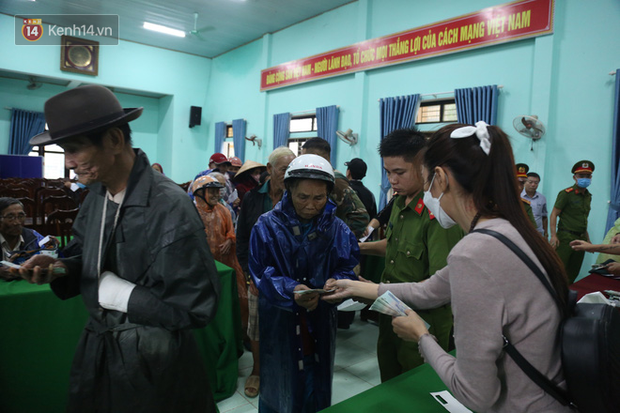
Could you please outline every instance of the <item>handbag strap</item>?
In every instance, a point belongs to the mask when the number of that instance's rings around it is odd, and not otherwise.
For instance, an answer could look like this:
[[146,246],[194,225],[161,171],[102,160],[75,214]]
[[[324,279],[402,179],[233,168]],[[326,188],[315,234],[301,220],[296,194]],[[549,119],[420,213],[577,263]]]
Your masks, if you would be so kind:
[[[506,336],[502,335],[504,343],[503,347],[505,351],[529,378],[546,392],[560,402],[564,406],[569,406],[576,409],[577,407],[569,398],[567,392],[558,387],[549,379],[545,376],[523,357],[521,353],[510,342]],[[561,307],[557,294],[538,266],[513,242],[505,236],[497,231],[486,229],[479,229],[472,231],[489,235],[499,240],[518,256],[539,279],[549,292],[558,306]]]
[[478,232],[492,236],[498,239],[520,258],[537,277],[547,290],[558,306],[561,310],[562,306],[559,300],[558,295],[538,266],[513,242],[505,236],[497,231],[486,229],[478,229],[471,232]]

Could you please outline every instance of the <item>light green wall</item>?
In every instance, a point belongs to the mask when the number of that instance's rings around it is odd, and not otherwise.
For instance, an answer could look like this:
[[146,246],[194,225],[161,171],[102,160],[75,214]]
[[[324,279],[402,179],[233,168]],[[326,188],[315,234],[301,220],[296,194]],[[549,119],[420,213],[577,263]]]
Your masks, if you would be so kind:
[[[208,121],[191,129],[188,126],[190,106],[203,106],[207,96],[207,87],[211,64],[209,59],[123,41],[117,46],[100,46],[99,73],[97,77],[64,72],[59,69],[60,56],[59,47],[30,45],[26,46],[15,46],[13,39],[13,17],[0,14],[0,69],[43,76],[98,84],[166,95],[156,103],[151,100],[145,107],[146,124],[136,128],[145,129],[143,139],[136,133],[136,142],[144,146],[152,161],[161,163],[167,175],[178,182],[184,182],[194,177],[196,169],[206,166],[206,154]],[[7,114],[1,114],[0,119],[0,151],[4,154],[8,131],[1,122]],[[12,101],[19,104],[28,98],[26,93],[22,92],[8,97],[6,105],[15,106]],[[129,106],[141,101],[136,97],[127,96],[125,100]],[[43,101],[54,93],[44,96],[46,89],[45,85],[38,95]],[[38,107],[33,109],[42,110],[42,103]],[[4,87],[5,82],[1,82],[0,89]]]
[[[12,46],[12,18],[0,14],[0,68],[9,70],[160,93],[167,96],[147,110],[156,112],[151,119],[157,126],[145,126],[145,134],[157,134],[156,142],[141,142],[162,163],[167,174],[180,183],[206,167],[206,160],[214,152],[213,135],[215,122],[243,118],[247,119],[247,132],[263,139],[263,148],[246,146],[246,158],[266,162],[273,145],[273,114],[313,110],[317,107],[335,104],[340,106],[339,129],[351,128],[360,134],[360,144],[351,147],[339,141],[336,168],[344,170],[344,162],[353,157],[362,157],[368,163],[369,171],[365,183],[377,196],[380,179],[380,161],[376,151],[379,140],[379,98],[417,93],[425,94],[448,91],[458,88],[492,84],[503,85],[499,102],[498,123],[511,137],[516,160],[527,163],[543,177],[541,188],[552,205],[558,192],[571,184],[570,168],[578,160],[587,158],[595,162],[596,170],[591,188],[593,199],[589,229],[593,241],[602,240],[608,206],[614,78],[607,73],[620,67],[620,4],[616,0],[578,1],[555,1],[555,33],[551,35],[372,70],[265,92],[259,91],[261,69],[377,37],[421,26],[504,3],[500,0],[438,0],[431,2],[415,2],[407,0],[360,0],[274,33],[211,60],[126,42],[101,49],[100,75],[96,78],[64,73],[59,70],[59,51],[54,47]],[[516,133],[512,126],[513,117],[534,113],[547,125],[547,134],[530,151],[530,142]],[[0,101],[8,106],[24,101],[23,97],[10,96],[14,87],[0,81]],[[190,105],[203,106],[203,124],[192,129],[187,126]],[[7,112],[0,112],[0,153],[6,146]],[[584,269],[593,261],[593,256],[587,256]]]
[[[39,89],[29,90],[26,87],[30,82],[14,79],[0,78],[0,116],[0,153],[8,153],[10,122],[11,111],[3,108],[15,108],[43,112],[44,103],[48,98],[66,90],[63,86],[44,84]],[[158,158],[157,144],[158,140],[158,132],[159,100],[153,98],[117,93],[119,100],[124,107],[145,107],[142,116],[131,123],[134,146],[139,147],[144,150],[152,162],[156,162]]]
[[[351,147],[339,141],[336,167],[343,170],[344,162],[354,157],[362,157],[370,168],[364,183],[378,196],[380,179],[380,160],[376,151],[379,140],[379,98],[417,93],[424,94],[449,91],[458,88],[493,84],[502,85],[499,102],[498,125],[510,135],[517,162],[525,162],[542,175],[541,190],[547,197],[551,209],[558,192],[572,184],[570,169],[576,161],[586,158],[595,162],[597,168],[590,189],[593,194],[592,210],[589,220],[590,235],[595,242],[603,239],[610,188],[610,161],[614,78],[607,73],[620,67],[620,24],[620,4],[614,0],[587,2],[573,0],[555,1],[555,33],[551,35],[332,78],[265,92],[259,92],[260,80],[258,70],[377,37],[429,24],[504,3],[490,0],[415,2],[404,0],[360,0],[273,34],[249,45],[214,59],[209,87],[242,93],[246,102],[265,102],[255,111],[248,111],[254,122],[263,124],[265,145],[261,152],[254,152],[256,160],[265,161],[272,147],[274,113],[310,110],[320,106],[335,104],[340,106],[339,129],[351,128],[360,134],[360,144]],[[526,114],[536,114],[547,125],[547,134],[530,150],[530,141],[518,134],[512,126],[513,118]],[[230,119],[238,113],[236,100],[221,101],[214,121]],[[236,66],[234,80],[222,68]],[[594,256],[588,256],[584,262],[584,270],[593,262]]]

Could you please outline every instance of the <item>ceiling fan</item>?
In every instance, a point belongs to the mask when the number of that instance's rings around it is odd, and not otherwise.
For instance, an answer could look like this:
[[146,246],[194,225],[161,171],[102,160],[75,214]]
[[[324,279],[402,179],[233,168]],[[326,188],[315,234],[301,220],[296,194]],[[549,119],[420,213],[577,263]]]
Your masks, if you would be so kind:
[[193,29],[189,31],[189,34],[195,36],[201,40],[205,40],[201,33],[213,30],[216,28],[213,26],[205,26],[201,28],[197,28],[198,18],[199,15],[197,11],[193,13],[194,17],[194,24]]

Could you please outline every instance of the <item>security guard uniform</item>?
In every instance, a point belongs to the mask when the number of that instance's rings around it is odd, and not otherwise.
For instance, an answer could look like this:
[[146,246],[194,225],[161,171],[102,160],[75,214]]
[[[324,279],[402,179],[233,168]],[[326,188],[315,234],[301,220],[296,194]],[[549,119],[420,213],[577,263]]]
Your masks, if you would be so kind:
[[[441,227],[436,219],[424,205],[422,191],[406,206],[406,196],[396,195],[386,234],[387,244],[384,271],[380,282],[389,283],[418,282],[427,279],[437,271],[447,265],[447,257],[452,248],[464,235],[462,228],[455,226],[446,230]],[[386,381],[424,363],[416,343],[402,340],[393,332],[392,317],[380,314],[379,321],[378,358],[382,382]],[[450,306],[446,305],[436,309],[415,311],[430,325],[429,331],[438,339],[440,345],[447,351],[453,320]]]
[[[559,241],[559,246],[555,249],[564,264],[570,283],[574,282],[579,273],[585,255],[585,251],[575,251],[570,247],[570,242],[574,240],[585,240],[586,238],[588,216],[591,208],[591,193],[585,188],[581,188],[576,184],[559,192],[554,207],[560,210],[559,221],[556,234]],[[581,161],[573,166],[572,170],[573,174],[580,173],[592,173],[594,169],[594,164],[589,161]]]

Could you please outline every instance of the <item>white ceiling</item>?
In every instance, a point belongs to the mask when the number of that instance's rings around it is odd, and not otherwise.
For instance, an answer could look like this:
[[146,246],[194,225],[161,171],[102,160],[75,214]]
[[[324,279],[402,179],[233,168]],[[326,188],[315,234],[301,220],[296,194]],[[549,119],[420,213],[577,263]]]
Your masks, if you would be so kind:
[[[267,33],[272,33],[351,2],[351,0],[103,0],[0,0],[0,12],[9,15],[38,14],[116,14],[120,16],[120,39],[197,55],[212,58],[252,41],[260,38]],[[142,27],[145,21],[181,30],[187,33],[184,39],[147,30]],[[44,23],[60,25],[72,23],[66,16],[43,16]],[[189,33],[194,27],[194,12],[198,13],[197,27],[200,31],[200,37]]]

